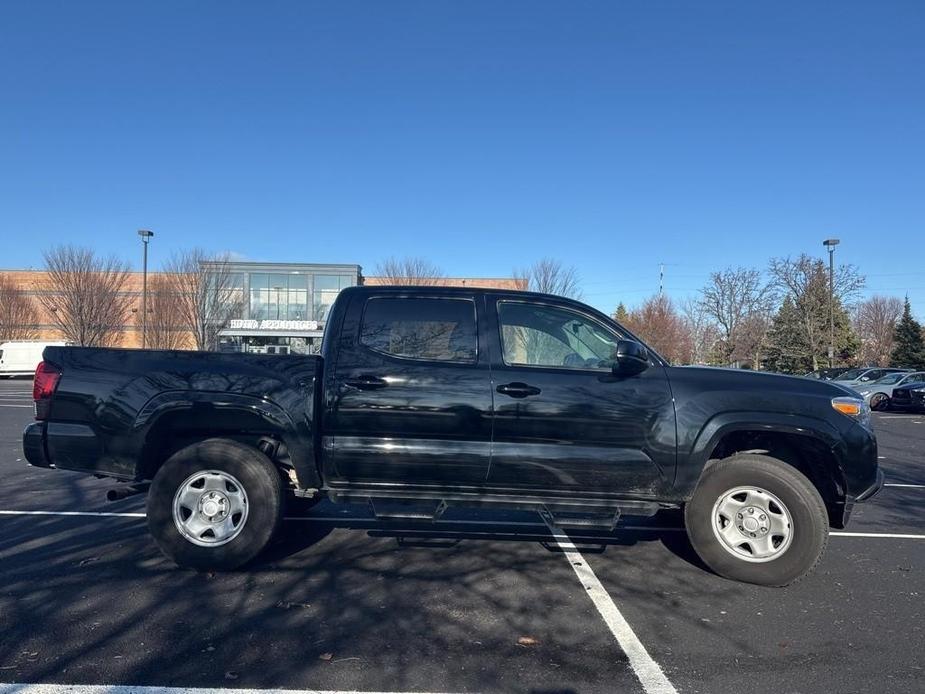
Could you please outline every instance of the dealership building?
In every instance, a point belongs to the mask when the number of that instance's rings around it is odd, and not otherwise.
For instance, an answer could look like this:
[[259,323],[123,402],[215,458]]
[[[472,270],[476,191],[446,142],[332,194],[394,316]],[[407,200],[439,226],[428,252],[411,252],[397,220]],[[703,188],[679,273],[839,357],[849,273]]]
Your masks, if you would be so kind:
[[224,351],[240,351],[282,354],[293,353],[315,353],[319,351],[328,312],[340,290],[363,283],[360,265],[294,264],[232,262],[230,266],[232,284],[235,290],[243,299],[239,315],[231,319],[219,338],[219,350]]
[[[296,353],[310,354],[319,352],[329,310],[340,291],[350,286],[388,284],[388,278],[363,276],[361,265],[351,264],[232,262],[223,270],[229,273],[237,311],[219,335],[219,351],[282,354]],[[33,302],[37,322],[32,326],[39,340],[60,340],[61,336],[50,315],[38,299],[40,295],[54,295],[61,291],[53,286],[47,272],[30,270],[0,270],[0,274],[10,279]],[[131,296],[131,308],[116,340],[117,347],[141,347],[140,321],[143,283],[142,273],[130,273],[124,291]],[[515,289],[524,287],[522,281],[510,278],[440,278],[440,285]],[[158,273],[148,272],[149,284]]]

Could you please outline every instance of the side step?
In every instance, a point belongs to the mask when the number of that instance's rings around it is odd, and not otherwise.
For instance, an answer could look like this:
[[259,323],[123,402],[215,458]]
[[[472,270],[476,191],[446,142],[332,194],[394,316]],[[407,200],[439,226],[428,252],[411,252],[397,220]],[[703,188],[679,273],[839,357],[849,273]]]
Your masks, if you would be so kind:
[[600,529],[613,532],[618,522],[621,514],[619,509],[586,513],[564,510],[557,510],[547,506],[540,513],[546,523],[561,528]]
[[368,498],[370,509],[377,520],[406,520],[433,521],[441,517],[447,508],[447,504],[443,501],[403,500],[376,498]]

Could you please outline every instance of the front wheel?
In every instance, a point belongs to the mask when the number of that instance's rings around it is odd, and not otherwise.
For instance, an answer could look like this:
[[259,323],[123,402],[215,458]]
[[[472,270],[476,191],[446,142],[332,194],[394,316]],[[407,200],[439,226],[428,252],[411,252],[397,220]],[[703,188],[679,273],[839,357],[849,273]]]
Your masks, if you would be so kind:
[[873,411],[884,411],[889,408],[890,398],[884,393],[875,393],[870,398],[870,406]]
[[162,552],[181,567],[202,570],[227,570],[237,568],[255,557],[269,542],[281,523],[283,506],[282,479],[271,461],[259,450],[228,439],[210,439],[193,444],[173,454],[155,474],[147,499],[147,518],[149,530]]
[[822,499],[813,484],[796,469],[768,455],[741,454],[717,462],[706,469],[692,498],[685,508],[685,522],[692,545],[702,560],[719,575],[735,580],[769,586],[784,586],[797,581],[810,572],[820,560],[828,539],[828,515]]

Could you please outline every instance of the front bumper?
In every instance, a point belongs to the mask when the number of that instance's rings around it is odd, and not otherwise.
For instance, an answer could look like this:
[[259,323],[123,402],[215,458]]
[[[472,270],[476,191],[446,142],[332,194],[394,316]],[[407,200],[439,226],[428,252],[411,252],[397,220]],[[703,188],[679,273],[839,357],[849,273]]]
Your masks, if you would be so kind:
[[856,496],[854,500],[856,502],[863,502],[868,500],[882,490],[885,482],[885,476],[883,470],[878,468],[877,472],[876,481],[869,487]]
[[862,503],[867,501],[873,497],[882,490],[885,482],[885,476],[883,471],[878,468],[876,474],[875,482],[854,497],[846,497],[845,501],[841,504],[841,514],[840,522],[836,524],[836,527],[845,528],[849,522],[855,503]]

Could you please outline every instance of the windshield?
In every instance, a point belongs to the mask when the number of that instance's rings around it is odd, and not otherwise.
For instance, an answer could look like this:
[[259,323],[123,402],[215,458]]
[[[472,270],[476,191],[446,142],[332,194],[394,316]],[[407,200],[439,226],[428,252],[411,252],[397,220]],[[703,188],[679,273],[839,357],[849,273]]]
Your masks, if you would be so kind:
[[894,373],[886,376],[876,381],[877,384],[890,385],[898,383],[906,375],[901,373]]
[[836,378],[838,380],[854,380],[860,377],[864,373],[869,369],[865,369],[856,368],[854,369],[850,369],[846,371]]

